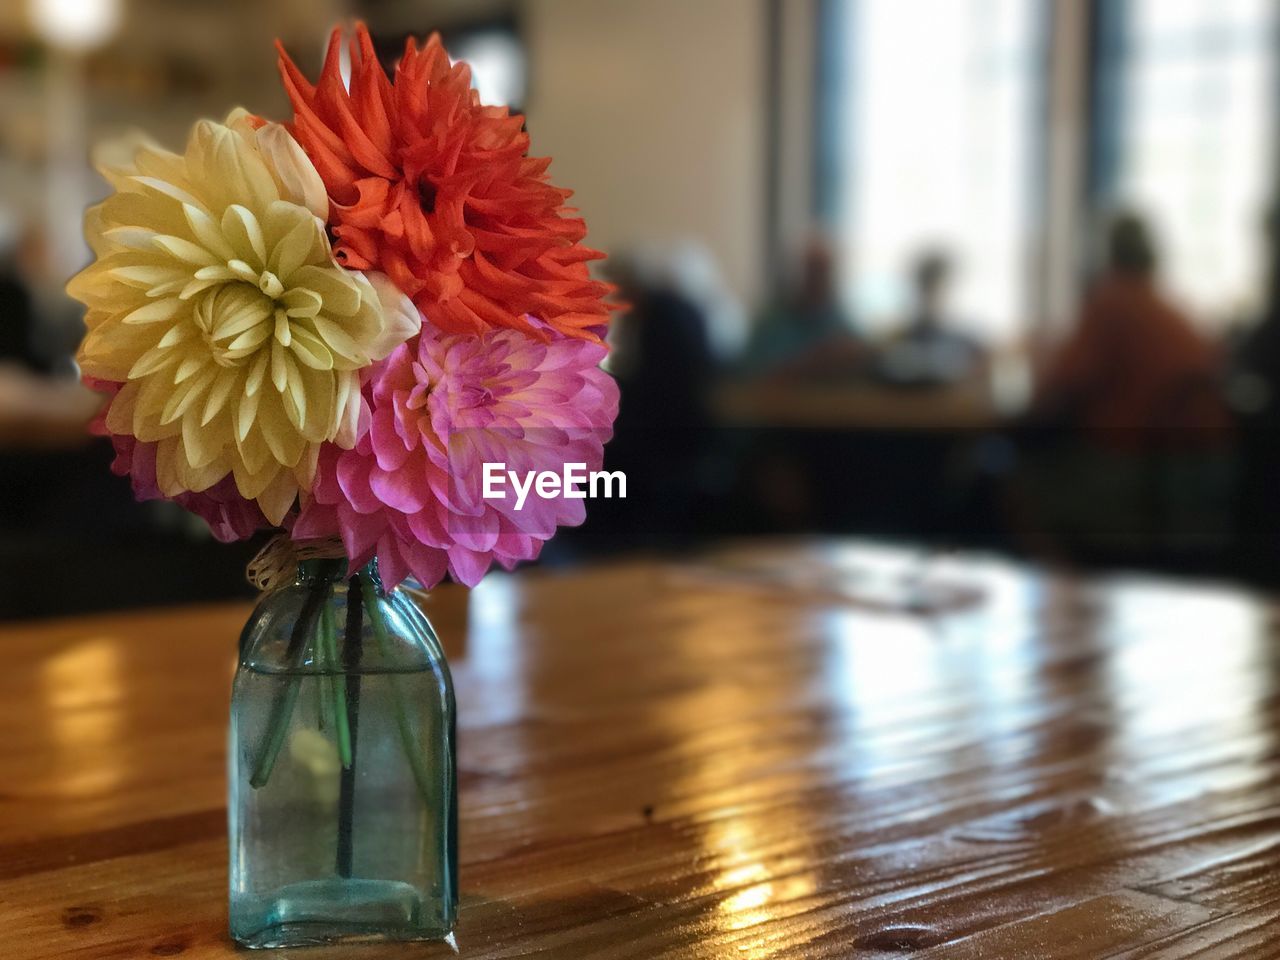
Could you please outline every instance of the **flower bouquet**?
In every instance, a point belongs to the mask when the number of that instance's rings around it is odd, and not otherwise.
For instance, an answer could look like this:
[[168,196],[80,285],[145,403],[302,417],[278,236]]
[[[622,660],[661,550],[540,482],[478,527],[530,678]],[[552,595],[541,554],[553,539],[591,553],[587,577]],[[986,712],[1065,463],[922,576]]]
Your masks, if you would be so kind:
[[482,484],[486,463],[524,472],[600,467],[619,399],[613,379],[600,370],[611,287],[590,277],[584,225],[547,177],[548,160],[531,157],[521,118],[479,103],[466,64],[452,63],[435,35],[420,47],[410,39],[389,79],[363,26],[357,26],[342,64],[344,38],[335,30],[319,78],[312,84],[280,47],[280,71],[294,114],[283,124],[234,109],[223,122],[200,120],[179,154],[136,137],[104,148],[96,161],[115,192],[86,214],[86,235],[96,258],[67,288],[86,308],[87,334],[77,357],[86,381],[106,398],[95,428],[109,438],[138,499],[172,499],[206,520],[215,538],[232,542],[269,527],[280,531],[250,568],[264,594],[242,637],[229,747],[230,919],[233,936],[251,947],[353,939],[443,937],[453,928],[457,894],[453,695],[443,655],[424,615],[395,588],[411,576],[428,589],[446,577],[474,586],[494,561],[506,568],[535,557],[558,526],[582,522],[585,502],[569,491],[529,498]]

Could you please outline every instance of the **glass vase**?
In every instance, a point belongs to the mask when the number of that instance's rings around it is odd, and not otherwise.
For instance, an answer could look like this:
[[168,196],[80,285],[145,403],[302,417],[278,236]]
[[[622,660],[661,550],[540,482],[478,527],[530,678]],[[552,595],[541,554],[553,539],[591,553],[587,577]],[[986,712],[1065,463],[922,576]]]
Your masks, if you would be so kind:
[[435,633],[418,607],[398,591],[384,592],[373,563],[348,579],[345,559],[304,560],[294,583],[263,596],[245,629],[232,696],[229,752],[230,930],[239,943],[256,948],[359,941],[440,939],[452,932],[457,901],[455,706],[449,671]]

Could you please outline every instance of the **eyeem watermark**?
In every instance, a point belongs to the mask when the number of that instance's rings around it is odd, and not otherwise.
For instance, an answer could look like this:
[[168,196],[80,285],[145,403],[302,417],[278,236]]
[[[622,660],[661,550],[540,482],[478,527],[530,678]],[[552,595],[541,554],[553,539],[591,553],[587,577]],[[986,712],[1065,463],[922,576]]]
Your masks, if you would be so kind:
[[531,491],[544,500],[560,497],[571,499],[626,497],[626,477],[622,471],[587,471],[586,463],[565,463],[562,475],[552,471],[527,471],[522,477],[517,471],[508,470],[505,462],[484,462],[483,467],[483,498],[487,500],[505,500],[508,495],[506,488],[509,483],[516,496],[515,509],[522,510]]

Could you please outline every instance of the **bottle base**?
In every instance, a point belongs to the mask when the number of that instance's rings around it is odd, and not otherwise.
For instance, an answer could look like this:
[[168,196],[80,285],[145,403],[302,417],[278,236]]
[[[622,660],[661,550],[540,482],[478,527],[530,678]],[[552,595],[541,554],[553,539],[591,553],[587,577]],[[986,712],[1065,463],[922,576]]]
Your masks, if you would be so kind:
[[444,922],[440,903],[429,904],[417,888],[399,881],[335,878],[290,884],[265,896],[233,895],[230,903],[232,937],[246,948],[259,949],[343,943],[442,940],[449,936],[452,926]]

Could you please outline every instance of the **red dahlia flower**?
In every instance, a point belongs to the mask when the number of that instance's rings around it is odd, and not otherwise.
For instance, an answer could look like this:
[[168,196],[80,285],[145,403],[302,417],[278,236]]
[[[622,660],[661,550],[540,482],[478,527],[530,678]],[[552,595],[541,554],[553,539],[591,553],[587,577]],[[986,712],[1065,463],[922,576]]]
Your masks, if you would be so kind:
[[509,327],[540,335],[524,318],[533,314],[566,336],[598,341],[610,308],[604,301],[612,287],[590,279],[586,263],[603,255],[583,245],[586,225],[564,205],[571,193],[547,182],[548,159],[530,158],[522,118],[510,116],[506,108],[482,106],[470,83],[470,67],[451,63],[436,34],[419,50],[411,37],[396,68],[394,86],[378,61],[367,29],[361,23],[350,45],[350,89],[340,75],[341,31],[334,30],[318,82],[312,86],[280,46],[280,70],[295,112],[291,130],[320,173],[331,200],[330,220],[336,257],[350,269],[382,269],[437,328],[450,333],[478,333],[493,327]]

